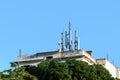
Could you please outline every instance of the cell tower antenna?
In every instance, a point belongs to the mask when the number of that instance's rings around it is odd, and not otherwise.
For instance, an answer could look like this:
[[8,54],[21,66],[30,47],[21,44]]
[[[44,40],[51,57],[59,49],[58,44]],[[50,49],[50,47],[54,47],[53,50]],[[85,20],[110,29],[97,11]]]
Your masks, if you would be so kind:
[[21,49],[19,49],[19,57],[21,57]]
[[107,53],[107,60],[109,60],[109,55]]
[[58,52],[61,52],[60,44],[60,40],[58,40]]
[[69,19],[69,27],[71,27],[71,23]]
[[72,50],[72,33],[71,26],[71,22],[69,20],[69,50]]
[[62,43],[61,41],[62,48],[62,51],[64,51],[64,33],[62,31],[61,36]]
[[65,31],[65,44],[66,50],[68,48],[69,40],[67,31]]
[[78,51],[80,48],[80,37],[78,37]]
[[78,42],[77,31],[75,31],[75,36],[74,47],[75,50],[78,50]]
[[22,55],[21,54],[21,49],[19,49],[19,53],[18,60],[18,68],[20,64],[19,59],[21,59]]

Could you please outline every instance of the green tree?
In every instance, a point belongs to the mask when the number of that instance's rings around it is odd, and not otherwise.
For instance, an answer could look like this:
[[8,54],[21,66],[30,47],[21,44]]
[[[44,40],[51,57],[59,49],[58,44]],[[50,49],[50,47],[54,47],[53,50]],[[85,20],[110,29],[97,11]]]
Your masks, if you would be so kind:
[[[23,67],[25,67],[25,71],[26,71],[34,76],[35,76],[39,79],[37,80],[42,80],[40,79],[41,75],[40,73],[42,72],[37,66],[29,65],[26,66]],[[41,69],[42,69],[42,68],[41,67]]]
[[94,70],[95,71],[96,71],[97,80],[115,80],[111,75],[108,70],[105,69],[102,65],[97,64],[92,66],[95,67]]
[[40,61],[42,62],[36,66],[29,66],[31,65],[25,66],[25,70],[31,74],[37,77],[38,79],[39,80],[43,80],[44,76],[45,77],[48,67],[50,60],[42,60],[44,61]]
[[73,59],[69,60],[71,59],[67,60],[66,62],[68,65],[68,67],[72,77],[72,80],[88,80],[89,78],[89,72],[90,74],[89,69],[89,65],[86,63],[82,61],[78,61]]
[[118,79],[113,78],[109,72],[101,65],[96,64],[94,65],[88,65],[86,62],[80,61],[73,59],[68,59],[64,62],[58,61],[60,60],[53,59],[51,60],[45,60],[40,63],[37,67],[33,66],[30,66],[26,68],[26,71],[30,73],[30,74],[35,76],[40,80],[120,80]]
[[51,60],[49,64],[47,69],[46,74],[44,77],[44,80],[72,80],[71,77],[70,73],[69,75],[69,70],[67,64],[63,62],[61,62],[57,60]]
[[2,73],[1,79],[4,80],[38,80],[36,77],[30,74],[26,71],[25,72],[25,67],[18,67],[16,63],[11,63],[11,69],[6,70],[5,69]]

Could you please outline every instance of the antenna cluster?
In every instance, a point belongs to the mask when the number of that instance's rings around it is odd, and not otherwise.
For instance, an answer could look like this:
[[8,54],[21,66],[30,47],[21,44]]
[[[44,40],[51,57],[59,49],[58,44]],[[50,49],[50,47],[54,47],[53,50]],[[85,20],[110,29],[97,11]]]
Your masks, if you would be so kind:
[[[69,20],[69,25],[68,28],[69,26],[69,31],[65,31],[65,35],[64,37],[64,32],[61,33],[61,42],[62,43],[58,42],[58,47],[59,45],[58,50],[66,51],[64,50],[71,51],[73,50],[72,44],[73,45],[72,37],[72,33],[71,24]],[[74,45],[74,50],[79,50],[79,38],[76,30],[75,32]],[[61,47],[60,49],[60,45],[61,43]],[[65,37],[65,42],[64,40]]]

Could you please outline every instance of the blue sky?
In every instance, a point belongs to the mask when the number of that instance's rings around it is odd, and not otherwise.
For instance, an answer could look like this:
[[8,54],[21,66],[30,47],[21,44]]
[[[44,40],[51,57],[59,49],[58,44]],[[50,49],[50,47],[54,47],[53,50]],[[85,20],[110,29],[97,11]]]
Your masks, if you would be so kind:
[[77,29],[79,31],[80,41],[80,48],[87,50],[92,50],[93,52],[93,57],[96,58],[101,58],[105,57],[109,54],[109,60],[114,63],[118,67],[120,67],[119,59],[120,53],[120,4],[120,0],[1,0],[0,3],[0,55],[1,53],[0,60],[0,71],[4,70],[9,68],[9,62],[16,61],[17,61],[17,57],[20,48],[22,50],[22,54],[33,54],[38,52],[51,51],[57,50],[57,42],[61,37],[61,32],[67,30],[68,28],[68,23],[70,19],[72,25],[72,29],[75,30]]

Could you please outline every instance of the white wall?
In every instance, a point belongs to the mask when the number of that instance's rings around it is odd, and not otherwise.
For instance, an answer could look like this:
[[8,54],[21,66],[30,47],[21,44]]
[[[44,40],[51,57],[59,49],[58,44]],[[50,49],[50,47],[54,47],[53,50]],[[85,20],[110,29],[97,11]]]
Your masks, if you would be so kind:
[[110,62],[106,60],[105,68],[108,70],[113,77],[117,77],[117,68]]
[[117,71],[118,73],[117,74],[117,78],[119,78],[120,80],[120,69],[118,67]]
[[109,71],[112,76],[112,77],[116,78],[117,77],[118,78],[117,74],[118,74],[117,68],[114,66],[116,65],[114,65],[110,62],[104,58],[105,59],[100,59],[96,60],[97,63],[102,65]]

